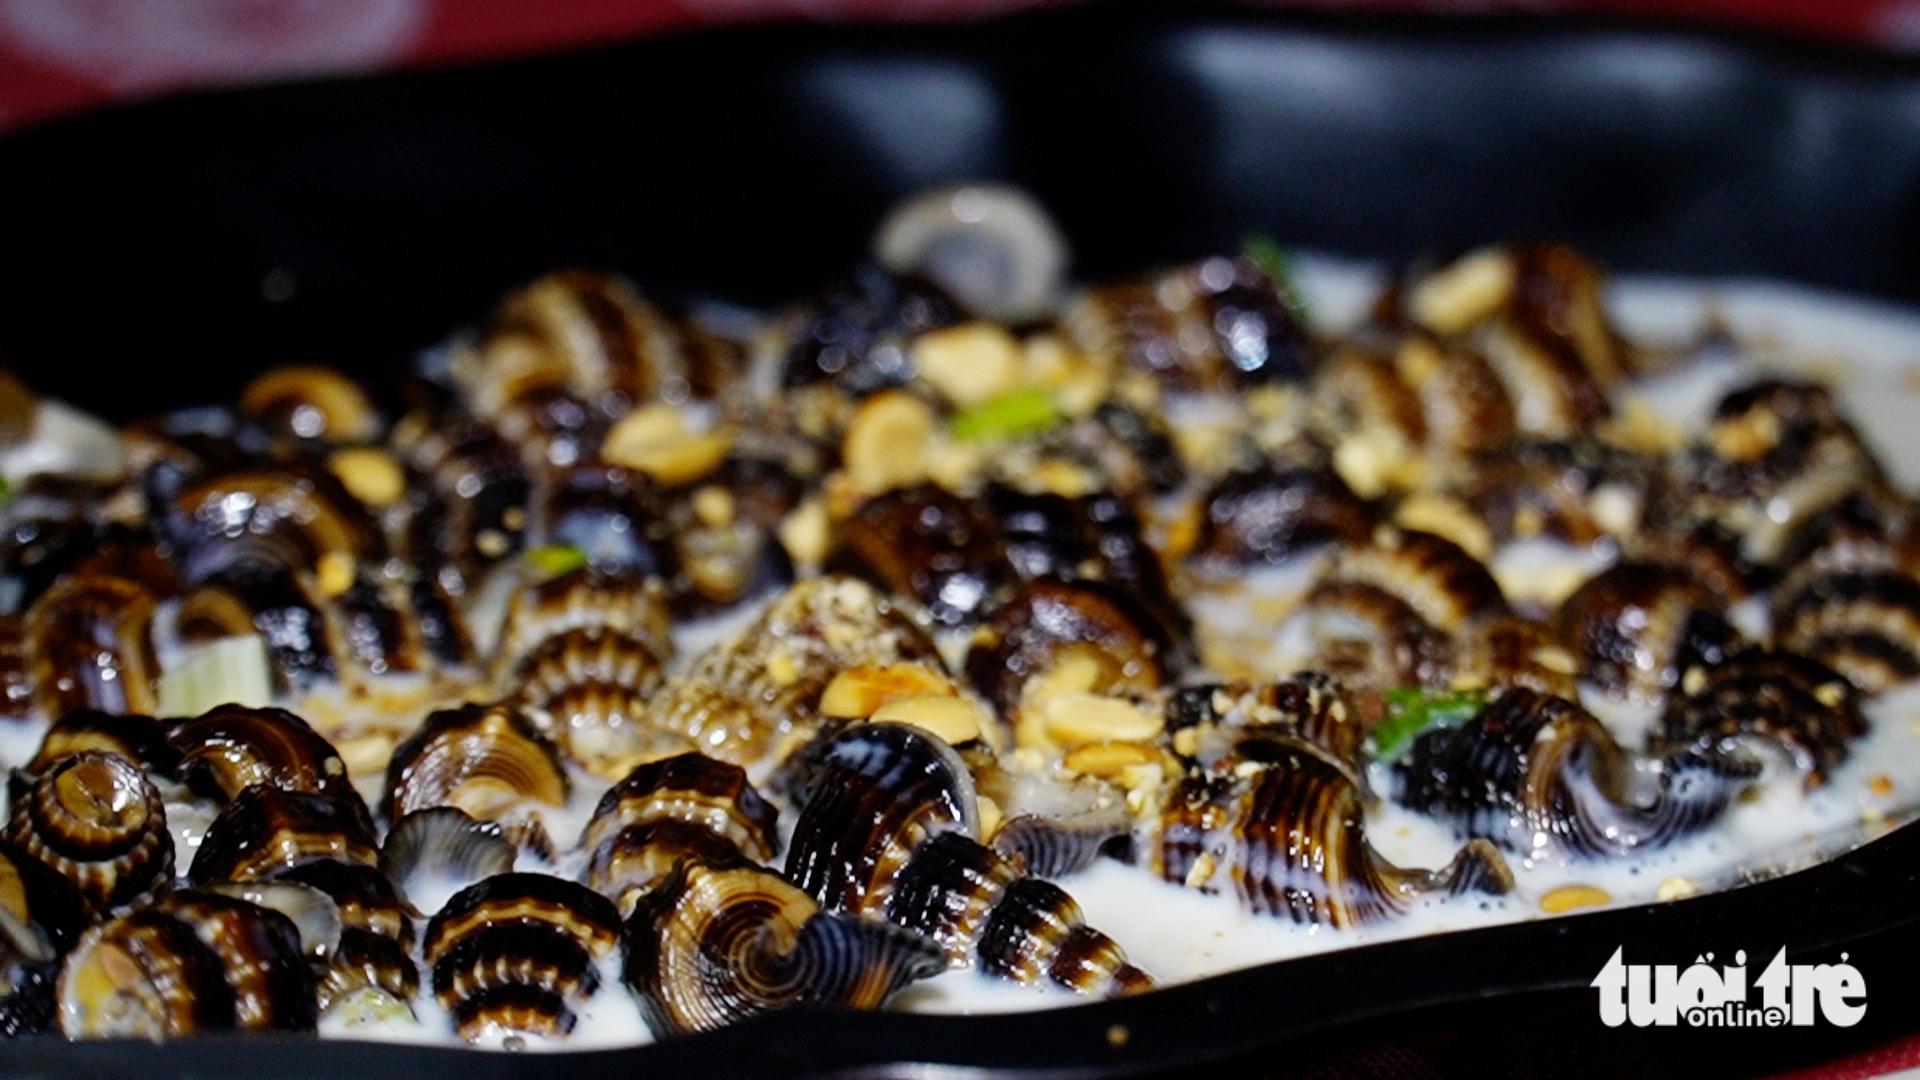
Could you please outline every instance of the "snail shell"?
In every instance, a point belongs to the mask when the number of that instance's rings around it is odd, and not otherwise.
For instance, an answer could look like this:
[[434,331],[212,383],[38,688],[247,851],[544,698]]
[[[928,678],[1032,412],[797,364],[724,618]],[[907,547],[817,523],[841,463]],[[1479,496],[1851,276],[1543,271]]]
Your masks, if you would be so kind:
[[1551,629],[1540,622],[1515,615],[1495,615],[1474,620],[1457,639],[1452,677],[1454,685],[1501,689],[1516,686],[1571,699],[1578,697],[1578,661],[1560,645]]
[[790,1005],[814,1005],[876,1010],[906,983],[936,974],[947,966],[940,948],[925,937],[881,921],[820,911],[813,899],[778,875],[740,860],[717,864],[688,859],[680,861],[661,883],[640,897],[626,926],[625,976],[652,1031],[663,1034],[713,1030],[761,1012]]
[[1023,875],[1014,861],[956,831],[938,834],[922,843],[902,870],[884,911],[888,921],[923,934],[940,945],[951,965],[977,964],[988,973],[1032,986],[1048,981],[1092,996],[1117,996],[1152,988],[1152,979],[1127,962],[1123,950],[1106,935],[1086,926],[1078,905],[1063,890],[1039,878]]
[[961,321],[961,310],[939,287],[918,276],[896,276],[871,267],[857,269],[851,282],[836,288],[799,318],[780,369],[783,390],[829,383],[849,397],[863,397],[904,383],[912,373],[907,351],[912,336]]
[[274,871],[274,881],[298,883],[320,891],[332,900],[340,921],[339,939],[318,985],[318,1004],[323,1013],[349,999],[377,993],[391,999],[395,1011],[410,1011],[409,1003],[418,990],[419,972],[410,950],[414,927],[387,875],[372,866],[323,858]]
[[476,357],[455,367],[455,376],[469,406],[480,416],[493,417],[540,391],[562,391],[611,415],[663,395],[684,394],[688,386],[684,360],[669,324],[625,279],[588,270],[568,270],[545,275],[506,296],[498,307]]
[[514,680],[517,685],[514,700],[536,729],[555,743],[561,752],[595,774],[611,780],[624,774],[634,764],[682,741],[679,737],[649,729],[645,722],[646,703],[661,681],[661,663],[651,648],[636,639],[605,630],[574,629],[550,638],[522,662]]
[[539,651],[570,632],[598,632],[631,640],[653,654],[656,667],[672,655],[668,610],[660,590],[639,577],[603,572],[587,566],[516,592],[510,601],[494,663],[496,682],[509,687],[525,681],[528,665]]
[[560,808],[566,804],[569,787],[556,751],[517,709],[506,704],[486,705],[473,704],[432,713],[416,733],[397,747],[388,767],[384,805],[387,819],[396,822],[412,811],[437,806],[453,806],[479,820],[492,822],[522,803],[532,802]]
[[975,634],[966,667],[973,685],[1006,716],[1017,706],[1028,683],[1056,666],[1069,653],[1094,657],[1101,673],[1092,691],[1116,696],[1150,691],[1163,683],[1172,659],[1167,643],[1157,636],[1155,623],[1124,592],[1100,582],[1069,582],[1043,579],[1029,582],[997,612],[985,632]]
[[174,847],[160,793],[135,764],[115,754],[83,750],[59,760],[15,803],[6,838],[68,879],[76,887],[89,914],[102,915],[129,904],[171,881],[174,865]]
[[1654,471],[1644,458],[1591,440],[1559,441],[1523,439],[1477,454],[1457,484],[1450,484],[1498,542],[1548,535],[1578,546],[1587,546],[1607,535],[1630,535],[1640,530],[1661,493]]
[[177,764],[177,756],[168,744],[165,730],[160,722],[148,716],[116,714],[84,709],[67,713],[50,725],[26,771],[36,776],[43,775],[62,759],[83,751],[96,751],[115,754],[162,774],[171,773]]
[[309,863],[328,860],[373,867],[377,862],[377,845],[363,805],[358,801],[260,784],[246,788],[220,811],[205,833],[187,874],[194,884],[272,878]]
[[298,929],[284,914],[234,897],[194,890],[173,894],[93,928],[68,957],[59,984],[61,1029],[70,1038],[103,1037],[167,1038],[212,1031],[277,1029],[312,1032],[317,1018],[314,977],[302,952]]
[[582,553],[590,567],[641,579],[667,579],[675,575],[672,527],[664,503],[647,475],[623,467],[595,462],[571,467],[549,484],[543,502],[541,537],[543,542],[568,546]]
[[[580,847],[592,853],[596,868],[602,865],[604,850],[620,831],[659,821],[679,821],[708,830],[750,859],[761,862],[771,860],[778,851],[777,810],[749,783],[745,770],[735,765],[692,752],[640,765],[603,795],[583,832]],[[593,887],[604,893],[603,882],[596,880]]]
[[153,715],[159,703],[154,683],[160,671],[149,634],[157,597],[146,585],[126,578],[77,573],[53,585],[33,603],[26,616],[25,635],[37,705],[44,715],[59,717],[82,708],[111,713]]
[[1779,646],[1816,659],[1836,669],[1868,693],[1875,693],[1920,675],[1920,582],[1896,570],[1839,571],[1784,586],[1773,593],[1773,626]]
[[994,184],[965,184],[919,193],[890,210],[871,241],[874,258],[893,273],[923,275],[942,287],[975,317],[1016,324],[1044,317],[1056,304],[1067,271],[1068,249],[1060,230],[1033,196],[1018,187]]
[[819,695],[838,673],[860,665],[882,666],[917,661],[941,665],[935,645],[900,606],[865,582],[845,577],[827,576],[793,585],[736,640],[703,653],[684,677],[670,681],[650,705],[649,722],[656,729],[681,735],[705,754],[744,764],[761,758],[774,738],[804,732],[816,724]]
[[380,417],[360,385],[336,370],[317,366],[290,366],[272,369],[254,378],[243,390],[238,401],[242,413],[280,437],[333,444],[370,442],[379,436]]
[[1696,576],[1674,565],[1623,561],[1590,578],[1564,601],[1555,619],[1556,636],[1576,660],[1581,676],[1611,696],[1658,701],[1671,691],[1686,667],[1717,664],[1735,649],[1739,636],[1718,613],[1722,606]]
[[349,780],[345,764],[333,746],[298,716],[283,709],[227,704],[174,726],[167,736],[168,745],[180,756],[179,778],[216,792],[223,800],[231,800],[251,785],[266,784],[283,789],[326,795],[355,805],[365,814],[364,805]]
[[318,568],[323,559],[345,559],[377,565],[385,558],[384,542],[377,524],[331,473],[285,463],[273,469],[243,469],[199,479],[187,485],[155,513],[155,524],[181,577],[190,585],[229,584]]
[[1067,313],[1067,327],[1083,350],[1119,358],[1127,365],[1156,378],[1173,390],[1223,389],[1302,377],[1310,364],[1311,347],[1303,328],[1274,281],[1249,258],[1218,256],[1134,281],[1103,285],[1092,290]]
[[1810,787],[1818,786],[1849,754],[1849,741],[1867,733],[1867,723],[1859,708],[1857,690],[1843,676],[1817,661],[1791,653],[1748,648],[1715,665],[1690,667],[1679,678],[1679,694],[1673,695],[1656,733],[1655,746],[1737,758],[1754,749],[1784,754],[1788,767]]
[[452,1014],[458,1034],[474,1043],[502,1030],[557,1038],[573,1030],[577,1008],[599,988],[598,962],[611,955],[621,931],[617,913],[606,899],[577,883],[542,874],[508,873],[489,877],[455,894],[427,926],[422,942],[422,954],[431,970],[435,998]]
[[1357,786],[1364,787],[1366,729],[1359,712],[1339,682],[1321,673],[1306,672],[1282,680],[1251,685],[1200,684],[1179,689],[1167,703],[1167,725],[1178,751],[1191,762],[1205,769],[1230,770],[1246,762],[1267,763],[1276,755],[1302,750],[1318,755],[1337,768]]
[[13,844],[0,843],[0,1039],[41,1032],[52,1024],[56,1013],[55,985],[59,958],[71,949],[86,927],[87,918],[84,904],[71,882]]
[[1513,882],[1503,857],[1484,839],[1468,841],[1445,870],[1410,870],[1390,864],[1368,844],[1358,788],[1349,775],[1318,754],[1270,743],[1267,764],[1225,772],[1196,770],[1179,781],[1168,795],[1150,852],[1150,869],[1164,879],[1207,891],[1230,888],[1253,914],[1290,918],[1297,923],[1343,927],[1383,921],[1405,912],[1421,893],[1508,892]]
[[1364,544],[1373,533],[1376,517],[1372,508],[1352,491],[1334,470],[1323,468],[1281,468],[1266,465],[1233,471],[1217,480],[1202,497],[1203,517],[1191,557],[1206,571],[1222,573],[1281,563],[1304,551],[1330,543]]
[[32,660],[28,650],[24,616],[15,612],[0,615],[0,720],[17,721],[28,719],[34,713],[34,692]]
[[1423,733],[1395,769],[1400,801],[1415,810],[1454,820],[1469,834],[1524,853],[1537,854],[1551,847],[1575,856],[1618,856],[1656,848],[1714,822],[1753,774],[1745,764],[1716,755],[1668,754],[1659,770],[1641,779],[1629,754],[1617,745],[1598,720],[1573,702],[1520,688],[1503,691],[1464,725]]
[[517,852],[496,824],[478,822],[454,807],[432,807],[411,812],[396,822],[387,834],[380,853],[380,872],[389,882],[400,903],[416,917],[437,910],[428,897],[435,891],[448,896],[485,878],[513,870]]
[[957,830],[978,838],[980,826],[974,783],[963,759],[944,741],[907,724],[885,722],[856,725],[829,739],[808,783],[810,793],[795,825],[786,865],[786,877],[830,910],[862,914],[883,911],[895,879],[917,845],[939,832]]
[[918,599],[938,623],[961,626],[976,621],[1011,579],[993,521],[978,506],[930,483],[886,492],[864,502],[841,527],[838,546],[825,565],[830,572],[858,575],[895,594]]

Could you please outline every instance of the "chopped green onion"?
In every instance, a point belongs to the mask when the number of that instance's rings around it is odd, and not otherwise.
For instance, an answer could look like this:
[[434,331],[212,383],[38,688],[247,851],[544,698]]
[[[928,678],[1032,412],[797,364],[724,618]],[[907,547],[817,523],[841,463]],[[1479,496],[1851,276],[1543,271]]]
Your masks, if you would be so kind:
[[952,433],[961,440],[980,442],[995,441],[1035,434],[1049,429],[1061,420],[1063,415],[1049,394],[1043,389],[1029,387],[999,396],[957,414],[952,421]]
[[1268,235],[1261,233],[1247,234],[1243,241],[1243,254],[1271,278],[1280,295],[1302,322],[1310,324],[1312,319],[1303,294],[1298,287],[1296,262],[1291,252]]
[[528,550],[524,556],[527,565],[540,575],[549,579],[563,575],[586,565],[588,561],[586,553],[579,548],[569,545],[548,545]]
[[1383,695],[1387,705],[1387,715],[1372,731],[1370,736],[1377,759],[1392,761],[1408,750],[1420,735],[1430,730],[1455,727],[1469,720],[1483,708],[1488,697],[1483,690],[1453,691],[1413,687],[1388,690]]
[[163,673],[158,680],[159,710],[163,716],[197,716],[217,706],[230,703],[253,707],[267,706],[273,701],[272,674],[265,639],[257,633],[220,638],[183,649],[179,661]]

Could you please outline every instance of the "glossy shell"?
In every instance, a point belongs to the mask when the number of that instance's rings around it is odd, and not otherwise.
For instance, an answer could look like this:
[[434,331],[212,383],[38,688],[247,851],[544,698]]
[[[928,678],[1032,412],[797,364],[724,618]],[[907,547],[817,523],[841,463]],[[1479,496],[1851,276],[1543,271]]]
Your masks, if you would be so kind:
[[65,962],[59,987],[61,1030],[70,1038],[119,1036],[156,1039],[230,1030],[313,1030],[317,1018],[314,981],[293,922],[280,913],[231,897],[193,891],[178,893],[104,923],[88,933]]
[[90,913],[102,915],[129,904],[170,881],[174,867],[174,847],[161,796],[136,765],[117,755],[84,750],[61,759],[16,802],[7,829],[7,839],[66,877],[77,888]]
[[475,705],[432,713],[417,732],[396,748],[388,769],[384,805],[387,819],[395,822],[413,810],[451,805],[482,821],[493,820],[523,803],[564,806],[570,789],[556,751],[514,707]]

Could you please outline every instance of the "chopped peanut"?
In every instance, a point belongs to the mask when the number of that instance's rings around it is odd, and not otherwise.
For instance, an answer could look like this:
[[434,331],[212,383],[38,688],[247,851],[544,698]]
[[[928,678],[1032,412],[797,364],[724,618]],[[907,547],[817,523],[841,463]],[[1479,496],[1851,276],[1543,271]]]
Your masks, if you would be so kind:
[[1023,378],[1021,346],[1008,331],[992,323],[974,322],[926,333],[914,341],[911,354],[917,374],[953,404],[964,408],[978,405],[1018,388]]
[[871,495],[911,485],[927,478],[935,424],[933,410],[924,402],[906,391],[886,391],[863,402],[849,423],[842,443],[842,455],[848,477],[859,490]]
[[953,696],[957,691],[946,677],[924,664],[900,663],[883,666],[863,665],[850,668],[836,675],[823,692],[819,704],[819,712],[824,717],[866,719],[873,716],[883,706],[900,699],[930,695]]
[[1611,901],[1610,895],[1597,887],[1585,885],[1569,885],[1554,889],[1541,898],[1540,907],[1548,913],[1558,914],[1584,907],[1605,905]]
[[375,448],[353,447],[334,451],[328,458],[328,468],[355,498],[370,507],[380,509],[396,504],[405,493],[405,477],[399,465],[385,451]]
[[1513,293],[1517,279],[1517,268],[1508,252],[1492,249],[1470,254],[1418,284],[1409,297],[1410,313],[1419,324],[1443,336],[1459,333],[1504,306]]
[[894,700],[880,707],[870,718],[875,722],[895,722],[909,724],[927,731],[954,745],[977,739],[991,719],[984,705],[974,700],[946,694],[927,694]]

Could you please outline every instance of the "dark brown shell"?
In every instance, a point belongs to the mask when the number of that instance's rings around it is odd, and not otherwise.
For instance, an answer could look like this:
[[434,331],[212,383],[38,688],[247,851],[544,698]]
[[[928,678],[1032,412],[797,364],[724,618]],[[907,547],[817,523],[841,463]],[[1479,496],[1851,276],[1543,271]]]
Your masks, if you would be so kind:
[[993,520],[980,507],[930,483],[888,492],[867,500],[841,525],[836,548],[826,561],[828,571],[859,576],[897,595],[916,598],[942,624],[963,625],[975,622],[1012,579]]
[[328,895],[339,910],[343,926],[348,930],[358,929],[403,942],[412,941],[413,926],[388,878],[375,867],[364,863],[322,859],[288,866],[273,872],[273,878],[308,885]]
[[778,854],[777,810],[750,784],[743,768],[692,752],[638,766],[602,796],[581,837],[579,848],[591,852],[597,864],[602,851],[618,832],[637,826],[670,819],[701,827],[726,841],[748,858],[764,863]]
[[1152,988],[1152,979],[1127,961],[1123,950],[1107,936],[1087,926],[1076,902],[1054,884],[1021,874],[1013,861],[957,832],[944,832],[922,843],[902,871],[884,912],[888,921],[926,935],[943,947],[950,964],[978,963],[984,972],[1028,985],[1051,982],[1090,996],[1118,996]]
[[91,914],[103,915],[132,902],[171,881],[174,867],[174,847],[160,794],[135,764],[115,754],[84,750],[63,758],[36,781],[22,798],[16,799],[6,838],[74,883]]
[[1516,687],[1499,694],[1469,721],[1455,728],[1426,731],[1395,767],[1399,800],[1413,809],[1454,821],[1467,833],[1528,854],[1551,848],[1579,857],[1624,855],[1653,849],[1712,824],[1753,777],[1749,764],[1718,754],[1667,754],[1650,791],[1635,791],[1633,761],[1595,718],[1571,701]]
[[369,866],[377,865],[377,844],[361,804],[309,792],[286,790],[269,785],[256,785],[246,788],[220,811],[205,833],[187,874],[194,883],[275,877],[306,864],[326,860]]
[[82,708],[112,713],[154,715],[158,704],[155,682],[160,671],[149,634],[157,597],[147,586],[130,579],[99,574],[75,574],[49,588],[30,608],[26,617],[25,634],[37,704],[43,714],[57,717]]
[[314,981],[293,923],[285,915],[232,897],[197,891],[176,893],[92,929],[68,957],[60,983],[61,1028],[69,1038],[117,1036],[155,1039],[229,1030],[314,1030],[317,1016]]
[[1555,618],[1555,635],[1576,660],[1581,676],[1612,696],[1657,700],[1671,691],[1687,667],[1716,664],[1735,649],[1739,637],[1720,614],[1723,607],[1696,576],[1674,565],[1621,561],[1591,578],[1565,600]]
[[1069,316],[1068,324],[1081,348],[1114,356],[1176,390],[1219,390],[1302,377],[1311,364],[1311,346],[1303,328],[1274,281],[1246,256],[1218,256],[1138,279],[1096,286]]
[[1090,650],[1100,661],[1102,679],[1092,690],[1117,696],[1154,689],[1166,679],[1167,643],[1156,639],[1153,622],[1122,594],[1100,583],[1038,580],[1027,583],[994,617],[986,631],[975,635],[966,668],[973,685],[1006,716],[1017,706],[1026,683],[1054,666],[1068,650]]
[[1279,468],[1267,465],[1233,471],[1217,480],[1202,497],[1203,517],[1191,558],[1207,571],[1226,573],[1241,569],[1280,563],[1308,549],[1331,543],[1363,544],[1372,534],[1377,518],[1370,504],[1356,496],[1338,474],[1329,468]]
[[546,274],[503,298],[480,345],[478,363],[463,385],[469,406],[481,416],[495,416],[538,391],[562,391],[612,416],[662,395],[683,394],[689,389],[685,361],[670,325],[624,278],[578,268]]
[[395,749],[387,774],[384,807],[388,821],[396,821],[413,810],[450,805],[480,820],[493,820],[518,802],[530,801],[556,807],[566,805],[569,787],[556,751],[511,704],[472,705],[432,713],[416,733]]
[[25,720],[33,714],[35,705],[32,660],[28,648],[24,616],[18,613],[0,614],[0,720]]
[[291,366],[272,369],[252,379],[239,395],[240,411],[281,438],[296,441],[315,441],[332,444],[361,443],[378,438],[381,418],[361,386],[336,370],[317,366]]
[[1322,757],[1302,749],[1280,750],[1276,743],[1264,767],[1226,771],[1195,771],[1178,782],[1166,800],[1148,867],[1163,879],[1211,892],[1231,890],[1250,912],[1340,927],[1384,921],[1406,911],[1420,893],[1506,892],[1513,884],[1506,862],[1485,840],[1470,841],[1443,871],[1408,870],[1389,863],[1368,844],[1359,790],[1350,776]]
[[1373,586],[1403,600],[1430,626],[1447,633],[1455,633],[1474,618],[1504,613],[1509,609],[1497,582],[1483,565],[1449,540],[1418,530],[1383,529],[1368,546],[1344,549],[1329,580]]
[[885,722],[856,725],[829,739],[806,786],[809,792],[795,826],[786,864],[786,877],[829,910],[861,914],[883,911],[898,874],[917,846],[933,835],[954,829],[978,840],[980,821],[973,781],[963,759],[945,742],[910,725]]
[[625,977],[651,1029],[661,1035],[713,1030],[768,1010],[795,1004],[876,1010],[908,982],[936,974],[947,966],[940,948],[927,938],[881,921],[819,911],[811,897],[779,876],[740,860],[720,865],[687,859],[677,863],[664,881],[641,897],[626,925]]
[[1808,787],[1818,786],[1849,754],[1849,741],[1866,734],[1868,724],[1859,707],[1859,693],[1845,677],[1817,661],[1791,653],[1749,648],[1716,665],[1690,667],[1681,674],[1678,694],[1672,697],[1656,733],[1655,746],[1707,755],[1744,758],[1756,744],[1777,749]]
[[494,659],[495,680],[504,687],[518,683],[533,655],[553,640],[571,631],[597,631],[627,638],[651,651],[659,664],[672,656],[668,609],[660,590],[639,577],[605,572],[588,567],[567,573],[516,592],[511,600]]
[[103,713],[93,710],[77,710],[66,714],[50,725],[26,771],[41,776],[59,761],[76,753],[89,750],[117,754],[132,762],[164,774],[172,773],[178,758],[167,742],[165,729],[159,721],[147,716]]
[[1572,699],[1578,696],[1577,661],[1558,643],[1552,630],[1540,622],[1515,615],[1495,615],[1475,620],[1458,636],[1452,677],[1455,685],[1499,689],[1517,686]]
[[673,525],[664,500],[649,476],[620,466],[594,462],[569,468],[548,483],[542,505],[540,536],[544,543],[563,545],[579,551],[594,571],[621,574],[637,583],[644,579],[668,580],[676,577]]
[[1299,605],[1315,644],[1314,666],[1333,674],[1356,688],[1382,690],[1396,687],[1445,685],[1452,677],[1455,645],[1447,634],[1427,622],[1407,600],[1373,584],[1348,581],[1322,581]]
[[[1623,530],[1609,515],[1626,512],[1626,534],[1638,533],[1662,495],[1655,465],[1645,458],[1587,439],[1564,441],[1522,439],[1476,454],[1452,487],[1498,542],[1547,535],[1581,547]],[[1618,511],[1604,506],[1604,499],[1625,499]]]
[[349,780],[345,764],[331,744],[298,716],[283,709],[227,704],[175,725],[167,734],[168,745],[180,755],[179,776],[230,801],[248,787],[262,783],[286,790],[321,794],[364,806]]
[[419,990],[419,974],[415,961],[402,944],[394,939],[359,928],[349,927],[342,931],[339,947],[335,950],[317,987],[317,1004],[322,1013],[354,994],[375,989],[404,1004],[411,1001]]
[[456,894],[426,927],[421,952],[431,971],[435,997],[453,1016],[458,1033],[472,1043],[502,1029],[551,1037],[567,1035],[576,1021],[576,1009],[599,988],[598,961],[610,955],[621,934],[618,914],[606,899],[577,883],[541,874],[511,873],[492,876]]

